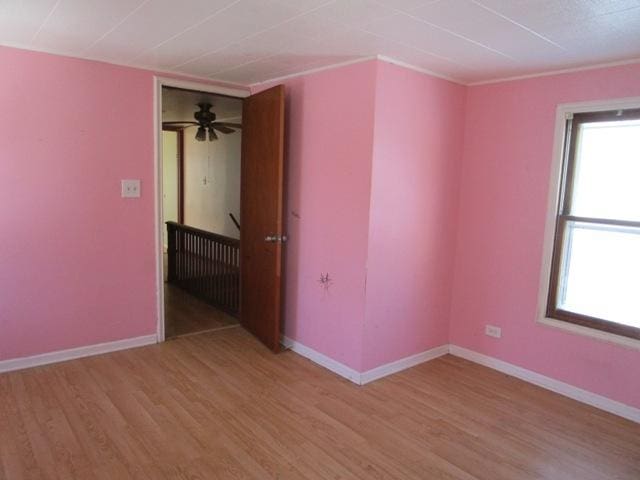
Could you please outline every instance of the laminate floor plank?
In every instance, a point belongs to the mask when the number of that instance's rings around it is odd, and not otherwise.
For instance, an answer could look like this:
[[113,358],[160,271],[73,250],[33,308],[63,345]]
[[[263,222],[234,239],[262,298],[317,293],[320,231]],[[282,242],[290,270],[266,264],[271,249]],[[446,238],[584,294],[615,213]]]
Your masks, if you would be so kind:
[[174,339],[162,344],[14,372],[0,374],[0,479],[69,479],[202,480],[324,479],[563,480],[640,480],[640,429],[639,425],[470,362],[448,355],[360,387],[289,351],[274,355],[240,327]]

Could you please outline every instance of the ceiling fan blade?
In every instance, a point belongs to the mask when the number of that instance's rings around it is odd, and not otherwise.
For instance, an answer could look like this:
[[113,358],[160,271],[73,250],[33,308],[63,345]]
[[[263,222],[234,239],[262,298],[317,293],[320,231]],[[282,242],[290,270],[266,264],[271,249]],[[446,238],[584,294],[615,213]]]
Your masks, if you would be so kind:
[[225,134],[229,134],[235,132],[235,130],[226,126],[215,123],[213,125],[212,123],[212,128],[221,132]]
[[217,125],[224,126],[236,129],[240,129],[242,128],[242,124],[238,123],[220,122],[215,122],[214,125]]
[[197,122],[187,121],[173,121],[169,122],[162,122],[162,125],[165,126],[170,126],[189,125],[198,125],[198,123]]

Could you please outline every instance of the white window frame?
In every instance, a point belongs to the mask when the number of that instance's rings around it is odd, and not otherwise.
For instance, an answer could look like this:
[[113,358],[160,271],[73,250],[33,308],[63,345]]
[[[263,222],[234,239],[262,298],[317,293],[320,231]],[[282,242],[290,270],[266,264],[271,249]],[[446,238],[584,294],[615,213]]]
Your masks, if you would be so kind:
[[567,120],[578,113],[605,111],[620,109],[633,109],[640,108],[640,97],[563,104],[559,104],[556,109],[555,130],[546,217],[542,261],[539,286],[536,320],[539,324],[613,343],[640,350],[640,340],[635,339],[547,317],[547,301],[549,291],[557,213],[560,189],[561,189],[565,134]]

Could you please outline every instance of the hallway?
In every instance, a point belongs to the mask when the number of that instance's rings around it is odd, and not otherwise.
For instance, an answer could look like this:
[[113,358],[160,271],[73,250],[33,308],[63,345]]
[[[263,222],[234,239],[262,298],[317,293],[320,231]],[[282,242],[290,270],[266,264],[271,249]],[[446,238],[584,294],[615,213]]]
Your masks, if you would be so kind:
[[191,295],[180,288],[165,282],[164,286],[165,304],[165,334],[166,338],[176,337],[237,326],[239,326],[239,320],[228,314],[223,312]]

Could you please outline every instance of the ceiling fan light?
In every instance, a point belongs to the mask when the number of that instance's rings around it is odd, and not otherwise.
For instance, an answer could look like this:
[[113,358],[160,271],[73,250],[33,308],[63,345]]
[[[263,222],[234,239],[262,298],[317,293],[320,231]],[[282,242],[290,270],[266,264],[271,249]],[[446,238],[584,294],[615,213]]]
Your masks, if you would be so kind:
[[196,134],[195,139],[198,141],[205,141],[206,139],[206,131],[204,127],[199,127]]
[[209,133],[209,141],[211,141],[218,140],[218,136],[212,127],[209,127],[208,131]]

